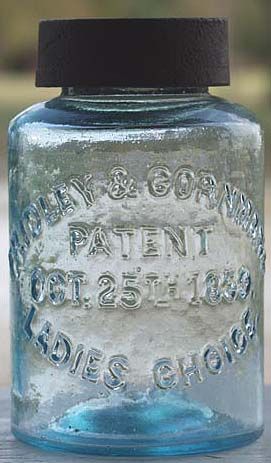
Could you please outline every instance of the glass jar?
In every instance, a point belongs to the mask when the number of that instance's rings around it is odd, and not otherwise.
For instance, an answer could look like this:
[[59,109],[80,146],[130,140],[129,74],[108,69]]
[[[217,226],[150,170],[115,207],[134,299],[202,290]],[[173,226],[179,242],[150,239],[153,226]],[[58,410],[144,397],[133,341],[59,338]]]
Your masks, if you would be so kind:
[[31,107],[12,121],[9,132],[10,241],[13,378],[12,395],[12,429],[17,437],[35,445],[101,455],[169,455],[220,450],[246,444],[259,436],[263,428],[262,392],[263,308],[263,278],[264,264],[263,209],[264,171],[261,127],[246,109],[209,94],[207,87],[92,87],[75,85],[64,87],[60,97]]

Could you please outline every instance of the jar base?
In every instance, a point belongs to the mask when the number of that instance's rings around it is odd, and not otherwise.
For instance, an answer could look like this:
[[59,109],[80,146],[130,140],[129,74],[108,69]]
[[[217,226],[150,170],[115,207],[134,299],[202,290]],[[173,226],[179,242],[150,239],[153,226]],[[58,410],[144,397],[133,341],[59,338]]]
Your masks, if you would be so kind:
[[76,441],[59,440],[60,436],[55,440],[48,439],[46,436],[33,436],[19,430],[16,426],[12,426],[12,431],[15,437],[24,442],[44,450],[59,451],[65,451],[75,453],[87,454],[95,456],[120,457],[132,457],[173,456],[195,454],[224,451],[248,445],[260,437],[263,431],[263,427],[255,430],[240,434],[229,436],[221,437],[213,439],[211,435],[207,439],[207,435],[204,440],[191,442],[180,439],[171,444],[165,440],[165,444],[161,444],[161,439],[155,444],[153,441],[151,445],[145,443],[134,445],[133,441],[127,442],[127,439],[123,440],[119,440],[114,443],[109,445],[101,438],[84,438],[78,437]]

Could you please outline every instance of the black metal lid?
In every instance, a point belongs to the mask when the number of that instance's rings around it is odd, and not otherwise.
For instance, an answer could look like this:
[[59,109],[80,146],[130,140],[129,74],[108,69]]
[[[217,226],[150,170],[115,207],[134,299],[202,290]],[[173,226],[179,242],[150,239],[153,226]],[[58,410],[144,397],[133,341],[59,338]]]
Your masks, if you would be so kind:
[[66,87],[73,86],[108,87],[197,87],[229,85],[228,28],[227,18],[168,18],[166,19],[82,19],[41,21],[39,27],[39,39],[38,62],[36,74],[36,86],[41,87]]

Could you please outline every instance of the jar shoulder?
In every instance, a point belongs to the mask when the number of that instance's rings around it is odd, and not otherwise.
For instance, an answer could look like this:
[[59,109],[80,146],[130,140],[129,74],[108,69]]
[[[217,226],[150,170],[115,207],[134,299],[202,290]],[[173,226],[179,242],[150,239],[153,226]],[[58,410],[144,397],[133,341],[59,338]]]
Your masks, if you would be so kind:
[[73,98],[59,97],[46,102],[35,104],[18,115],[9,124],[9,136],[15,135],[17,131],[24,131],[24,125],[39,124],[39,128],[44,127],[58,128],[105,129],[144,129],[149,130],[157,128],[171,128],[215,125],[220,126],[229,126],[238,124],[260,126],[254,114],[246,108],[223,99],[207,94],[201,97],[193,98],[169,98],[142,100],[131,100],[100,98],[86,99],[82,98],[78,99]]

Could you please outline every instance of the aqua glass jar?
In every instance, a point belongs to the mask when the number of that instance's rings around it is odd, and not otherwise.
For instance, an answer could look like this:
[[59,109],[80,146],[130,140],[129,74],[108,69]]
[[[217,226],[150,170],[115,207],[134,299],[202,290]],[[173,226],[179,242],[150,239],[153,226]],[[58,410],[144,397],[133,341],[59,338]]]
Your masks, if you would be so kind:
[[246,109],[208,94],[208,86],[228,84],[227,22],[223,19],[163,19],[155,20],[57,20],[41,22],[37,85],[63,87],[60,97],[27,109],[11,122],[9,134],[10,247],[13,376],[12,395],[12,429],[17,437],[35,445],[100,455],[134,456],[167,455],[215,451],[246,444],[258,437],[263,429],[262,395],[263,391],[263,280],[265,256],[263,226],[263,147],[261,127]]

